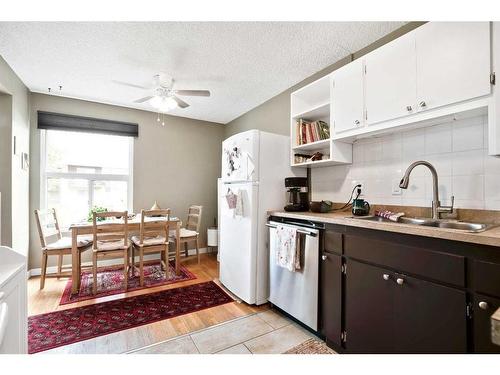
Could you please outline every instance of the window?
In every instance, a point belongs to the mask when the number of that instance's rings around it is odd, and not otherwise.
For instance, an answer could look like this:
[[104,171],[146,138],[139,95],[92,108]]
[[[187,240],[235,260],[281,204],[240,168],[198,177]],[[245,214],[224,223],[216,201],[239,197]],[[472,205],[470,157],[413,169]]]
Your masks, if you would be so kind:
[[52,130],[41,130],[42,151],[41,174],[41,206],[47,208],[56,208],[62,228],[67,228],[70,224],[87,219],[90,210],[94,207],[106,207],[108,211],[132,209],[132,159],[133,141],[132,137]]

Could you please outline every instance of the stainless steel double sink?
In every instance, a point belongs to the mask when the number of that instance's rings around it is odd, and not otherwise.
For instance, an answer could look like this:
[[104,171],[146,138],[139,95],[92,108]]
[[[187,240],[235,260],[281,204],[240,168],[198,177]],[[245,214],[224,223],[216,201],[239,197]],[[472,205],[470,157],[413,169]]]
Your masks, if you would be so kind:
[[464,232],[475,233],[482,232],[494,226],[492,225],[480,223],[465,222],[457,220],[439,220],[428,218],[422,218],[400,217],[397,222],[395,222],[385,218],[377,216],[366,216],[362,217],[351,217],[355,219],[376,222],[397,224],[397,223],[439,228],[456,230]]

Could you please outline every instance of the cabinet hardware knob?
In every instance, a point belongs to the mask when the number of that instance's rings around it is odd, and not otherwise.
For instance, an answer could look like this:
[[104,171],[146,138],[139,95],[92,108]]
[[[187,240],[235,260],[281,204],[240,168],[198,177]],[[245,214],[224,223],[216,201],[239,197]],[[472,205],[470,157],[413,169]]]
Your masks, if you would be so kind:
[[325,259],[326,261],[328,257],[327,256],[327,255],[322,255],[322,257],[321,257],[324,262]]
[[422,108],[426,107],[426,102],[425,101],[421,101],[419,104],[420,107]]
[[478,303],[479,307],[480,308],[484,310],[487,310],[489,307],[488,303],[484,301],[482,301]]
[[359,126],[360,122],[359,120],[355,120],[354,122],[357,126],[358,124]]
[[406,108],[408,112],[411,112],[413,110],[412,106],[407,106]]
[[397,284],[402,285],[404,284],[404,279],[400,278],[397,278],[396,280]]
[[390,277],[389,274],[383,274],[383,279],[387,281],[387,279],[388,281]]

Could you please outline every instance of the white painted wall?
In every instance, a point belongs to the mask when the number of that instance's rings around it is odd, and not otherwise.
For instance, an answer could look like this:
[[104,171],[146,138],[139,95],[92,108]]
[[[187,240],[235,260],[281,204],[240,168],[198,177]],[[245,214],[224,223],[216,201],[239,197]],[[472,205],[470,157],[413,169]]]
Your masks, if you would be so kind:
[[427,160],[436,167],[439,178],[439,189],[441,204],[450,205],[450,196],[455,195],[455,206],[461,208],[500,210],[500,158],[487,155],[487,116],[480,116],[415,130],[356,141],[353,147],[353,165],[312,169],[312,200],[331,200],[337,202],[346,202],[353,187],[358,183],[362,183],[364,196],[370,203],[418,206],[430,206],[432,199],[432,181],[430,172],[426,167],[418,166],[411,173],[409,189],[401,191],[401,195],[393,195],[392,188],[398,184],[407,167],[415,160]]

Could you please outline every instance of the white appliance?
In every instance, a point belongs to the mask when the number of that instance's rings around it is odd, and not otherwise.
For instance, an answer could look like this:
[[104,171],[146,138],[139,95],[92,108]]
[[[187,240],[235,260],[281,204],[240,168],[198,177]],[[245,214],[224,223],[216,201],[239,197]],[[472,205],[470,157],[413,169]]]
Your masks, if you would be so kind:
[[[268,210],[284,209],[285,197],[284,178],[290,176],[303,176],[307,171],[301,170],[294,173],[290,166],[290,137],[254,130],[250,130],[227,138],[222,145],[222,174],[219,186],[219,230],[220,282],[240,299],[250,304],[262,304],[267,302],[269,290],[268,278],[269,258],[266,223]],[[226,197],[231,194],[237,195],[241,204],[240,209],[231,208]]]
[[27,354],[27,347],[27,272],[26,257],[10,248],[2,246],[0,246],[0,354]]
[[[300,224],[296,225],[281,223],[270,221],[268,225],[270,234],[270,290],[269,301],[298,320],[317,332],[318,306],[318,285],[319,263],[319,230],[314,228],[316,225],[310,225]],[[300,236],[305,236],[302,252],[301,270],[293,272],[281,267],[276,264],[276,247],[275,243],[276,229],[276,225],[283,225],[296,228]]]

